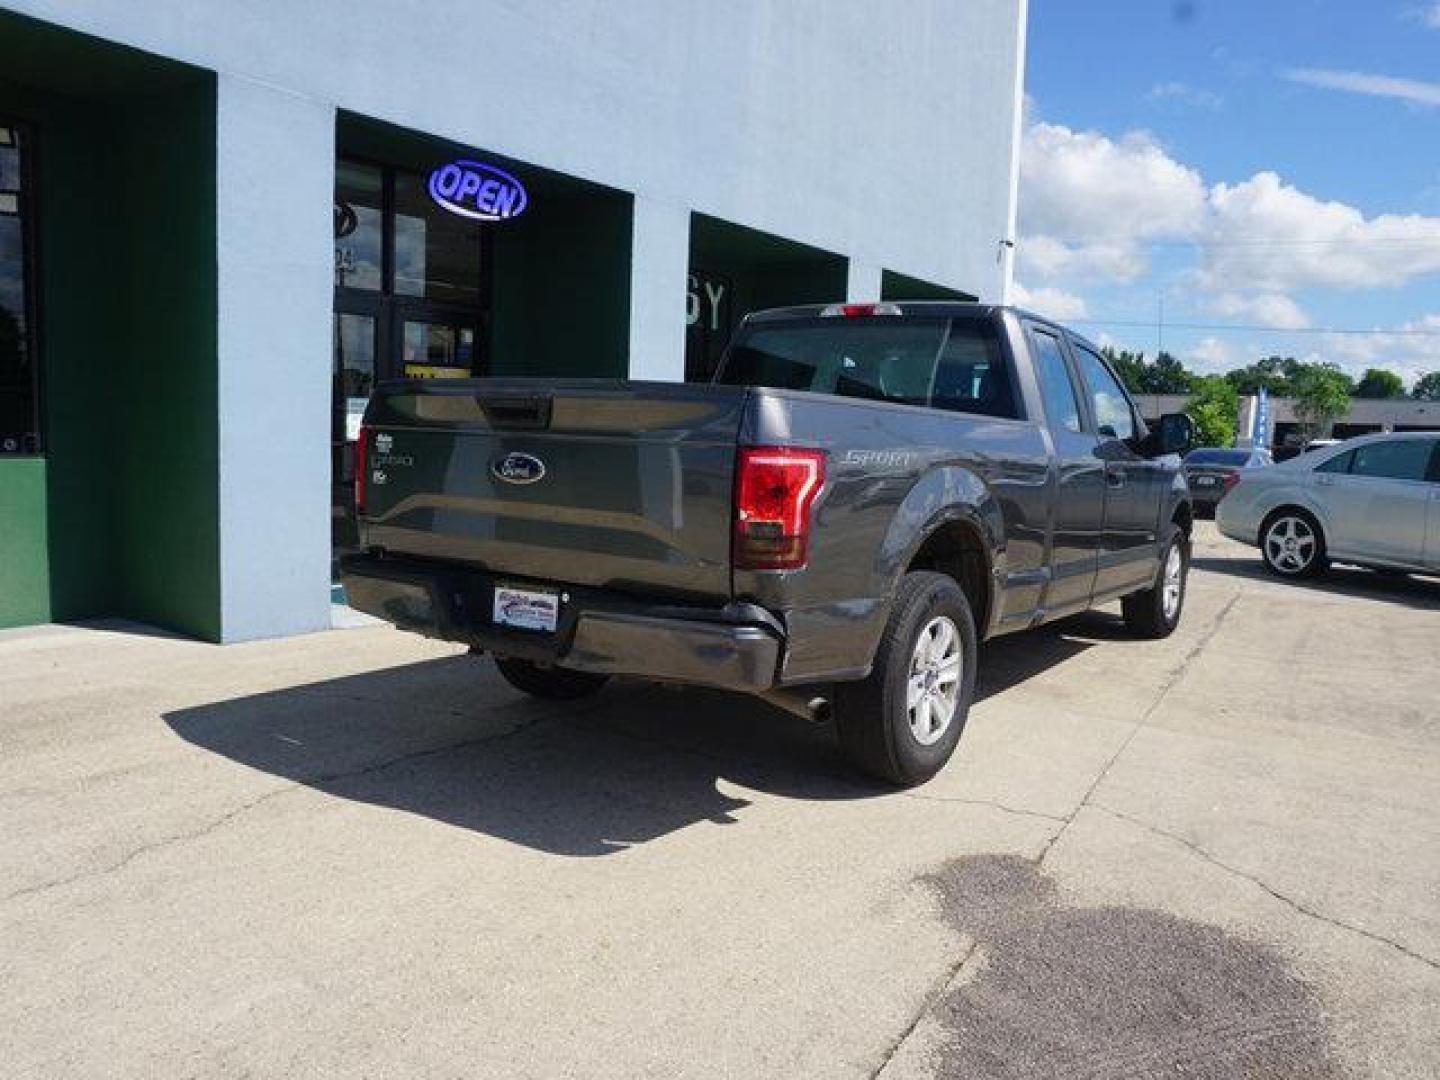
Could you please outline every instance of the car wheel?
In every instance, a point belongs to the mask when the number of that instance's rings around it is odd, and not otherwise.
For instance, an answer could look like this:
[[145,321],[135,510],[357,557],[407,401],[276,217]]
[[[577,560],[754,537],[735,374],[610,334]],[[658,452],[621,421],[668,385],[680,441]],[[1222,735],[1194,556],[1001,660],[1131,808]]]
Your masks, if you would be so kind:
[[1149,588],[1122,598],[1122,612],[1127,628],[1138,636],[1155,639],[1168,637],[1178,626],[1183,608],[1188,578],[1190,548],[1187,536],[1177,527],[1172,524],[1162,551],[1155,583]]
[[1261,530],[1260,545],[1263,559],[1267,567],[1279,576],[1290,578],[1309,577],[1323,572],[1328,566],[1323,533],[1316,519],[1306,511],[1288,507],[1269,516]]
[[916,785],[933,777],[948,761],[962,733],[973,696],[977,657],[977,637],[968,599],[953,578],[940,573],[921,571],[907,573],[902,579],[869,676],[863,681],[841,685],[836,691],[835,718],[840,739],[849,757],[861,770],[900,787]]
[[522,659],[507,657],[495,657],[495,664],[503,678],[513,687],[537,698],[558,701],[576,700],[597,693],[608,681],[608,676],[566,669]]

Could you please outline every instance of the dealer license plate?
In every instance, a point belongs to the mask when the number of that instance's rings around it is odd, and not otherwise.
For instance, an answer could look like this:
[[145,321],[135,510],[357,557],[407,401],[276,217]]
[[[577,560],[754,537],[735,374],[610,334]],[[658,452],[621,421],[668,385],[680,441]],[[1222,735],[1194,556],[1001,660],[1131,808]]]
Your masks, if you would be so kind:
[[1196,478],[1196,486],[1215,486],[1218,482],[1217,478],[1213,477],[1204,476]]
[[520,589],[506,586],[495,586],[492,617],[495,624],[522,629],[553,633],[557,625],[560,602],[558,594],[546,591]]

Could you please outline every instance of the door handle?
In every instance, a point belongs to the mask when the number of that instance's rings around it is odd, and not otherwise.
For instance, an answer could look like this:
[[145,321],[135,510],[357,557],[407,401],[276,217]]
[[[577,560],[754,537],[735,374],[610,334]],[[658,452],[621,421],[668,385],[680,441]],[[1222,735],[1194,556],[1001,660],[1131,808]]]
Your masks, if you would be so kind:
[[1124,470],[1120,469],[1107,469],[1106,476],[1108,486],[1113,489],[1120,489],[1124,487],[1126,483],[1126,474]]

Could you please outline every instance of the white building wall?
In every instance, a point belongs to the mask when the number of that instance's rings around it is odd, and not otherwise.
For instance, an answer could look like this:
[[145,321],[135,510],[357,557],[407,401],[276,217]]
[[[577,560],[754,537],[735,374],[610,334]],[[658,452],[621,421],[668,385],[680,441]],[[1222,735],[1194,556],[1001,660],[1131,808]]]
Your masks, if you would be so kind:
[[744,224],[939,284],[998,300],[1004,271],[995,251],[1011,225],[1024,0],[631,0],[435,3],[430,0],[162,0],[5,0],[18,11],[325,103]]
[[222,640],[233,641],[327,629],[330,623],[331,313],[333,298],[334,111],[328,105],[224,73],[217,78],[216,151],[219,407],[219,502]]

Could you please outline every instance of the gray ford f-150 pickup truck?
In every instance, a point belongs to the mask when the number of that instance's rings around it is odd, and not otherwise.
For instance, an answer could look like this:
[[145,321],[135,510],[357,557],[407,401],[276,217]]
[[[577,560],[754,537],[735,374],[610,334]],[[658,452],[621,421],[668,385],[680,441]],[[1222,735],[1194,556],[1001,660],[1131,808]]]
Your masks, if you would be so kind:
[[743,321],[712,384],[511,378],[387,382],[371,398],[358,444],[356,501],[362,552],[342,561],[351,604],[403,628],[489,651],[513,686],[545,698],[580,697],[620,674],[748,692],[806,714],[830,713],[848,753],[863,769],[897,784],[921,783],[941,768],[959,740],[973,692],[979,642],[1119,598],[1129,627],[1144,637],[1170,634],[1183,609],[1192,512],[1177,453],[1189,442],[1189,420],[1177,414],[1150,432],[1098,349],[1060,326],[1013,308],[961,303],[909,302],[795,307],[751,314]]

